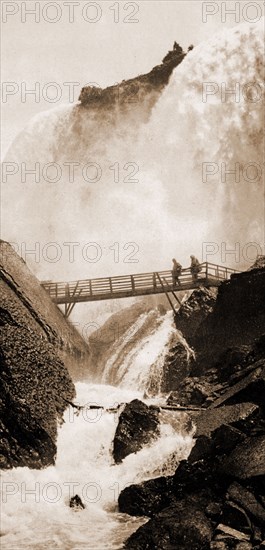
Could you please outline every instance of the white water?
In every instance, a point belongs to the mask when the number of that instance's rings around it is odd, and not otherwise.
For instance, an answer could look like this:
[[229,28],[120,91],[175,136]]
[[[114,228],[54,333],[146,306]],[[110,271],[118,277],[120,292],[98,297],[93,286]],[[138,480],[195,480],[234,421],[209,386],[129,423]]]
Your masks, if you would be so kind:
[[[121,247],[127,242],[135,242],[141,250],[136,270],[164,269],[177,250],[178,257],[184,266],[191,251],[200,256],[203,242],[219,240],[229,243],[252,241],[263,244],[263,195],[262,182],[253,184],[227,182],[224,186],[218,177],[206,184],[201,181],[201,162],[227,163],[227,169],[236,163],[256,162],[263,167],[263,102],[249,103],[228,101],[223,104],[218,96],[208,103],[201,103],[201,82],[225,82],[230,89],[235,83],[262,82],[263,54],[263,25],[259,25],[245,25],[216,37],[194,49],[176,70],[153,112],[149,123],[132,137],[132,124],[119,135],[119,128],[98,132],[93,118],[68,107],[40,115],[31,122],[18,138],[7,156],[8,160],[27,163],[28,168],[37,162],[87,162],[91,160],[101,164],[103,171],[102,181],[96,185],[81,181],[70,184],[63,180],[57,184],[31,183],[21,185],[20,176],[3,189],[5,238],[16,242],[25,241],[30,249],[31,243],[98,242],[102,249],[118,241]],[[177,433],[169,423],[164,426],[160,438],[150,446],[127,458],[121,465],[113,465],[111,447],[117,419],[114,414],[105,412],[94,420],[82,414],[78,417],[69,416],[59,433],[57,466],[41,471],[17,469],[4,473],[3,499],[7,500],[2,516],[2,550],[43,549],[88,550],[120,549],[123,541],[142,521],[117,515],[117,495],[124,485],[173,471],[177,460],[188,455],[192,440]],[[119,364],[120,388],[104,385],[78,384],[78,401],[103,404],[108,407],[142,396],[153,375],[158,380],[171,327],[167,315],[160,325],[160,341],[154,334],[141,341],[141,348],[128,351]],[[72,264],[63,259],[52,264],[42,259],[33,268],[40,278],[72,278],[109,275],[123,271],[132,272],[132,265],[124,263],[124,257],[114,264],[112,251],[98,263],[88,264],[80,254]],[[110,183],[109,166],[116,162],[137,162],[140,168],[139,184]],[[86,505],[85,511],[74,513],[68,506],[69,496],[80,493]],[[111,376],[118,357],[112,356],[106,366],[105,377]],[[65,484],[78,483],[70,494]],[[25,495],[25,490],[37,490],[37,496]]]
[[[117,513],[117,500],[119,492],[127,485],[165,474],[173,474],[178,461],[188,455],[192,444],[191,437],[176,432],[170,424],[164,424],[161,428],[161,436],[148,447],[144,448],[134,455],[130,455],[119,465],[115,465],[111,453],[113,439],[118,419],[118,414],[104,411],[90,410],[84,408],[77,417],[71,409],[65,412],[65,423],[59,431],[58,446],[58,457],[55,466],[40,471],[18,468],[3,474],[2,481],[2,525],[1,550],[42,550],[46,549],[79,550],[116,550],[122,548],[122,542],[146,520]],[[77,402],[84,404],[99,403],[107,408],[112,407],[119,403],[142,397],[139,392],[116,388],[111,386],[78,383],[77,388]],[[76,512],[69,508],[69,497],[79,494],[86,506],[85,510]],[[181,418],[177,423],[181,426]],[[27,492],[33,491],[34,495]]]
[[165,315],[160,315],[158,310],[152,310],[147,313],[141,315],[135,322],[121,337],[116,340],[112,350],[110,349],[108,360],[106,362],[102,378],[102,382],[117,385],[122,388],[135,388],[149,396],[157,396],[162,392],[163,367],[165,360],[170,348],[177,342],[181,341],[186,349],[187,353],[187,359],[188,361],[192,352],[185,340],[177,330],[176,332],[172,311],[168,311]]
[[[210,260],[220,261],[220,243],[225,241],[227,248],[239,241],[241,247],[252,241],[263,246],[264,208],[263,186],[264,166],[264,143],[263,120],[264,98],[264,20],[257,24],[244,24],[219,34],[196,47],[174,71],[169,83],[154,108],[149,121],[141,127],[124,118],[122,127],[118,116],[115,124],[97,118],[97,114],[74,107],[65,106],[39,115],[32,120],[10,148],[6,160],[26,163],[27,168],[33,168],[36,163],[58,162],[62,170],[62,177],[58,183],[48,183],[44,178],[38,184],[29,175],[26,183],[21,184],[21,169],[3,188],[3,214],[4,238],[16,242],[26,241],[29,249],[37,240],[43,248],[49,241],[58,243],[64,254],[58,261],[47,261],[42,253],[37,266],[32,255],[28,255],[28,260],[40,278],[73,280],[81,276],[93,277],[145,271],[170,267],[171,258],[177,256],[184,267],[188,263],[190,253],[201,256],[203,242],[215,242],[219,250]],[[221,162],[230,170],[238,163],[241,169],[248,163],[256,163],[261,171],[260,179],[251,183],[242,177],[236,184],[232,175],[225,182],[221,181]],[[227,89],[252,83],[260,85],[260,100],[253,102],[228,96],[222,103],[220,89],[223,82]],[[103,171],[98,183],[84,181],[81,168],[88,162],[97,162]],[[97,242],[103,254],[98,261],[89,263],[82,255],[81,246],[89,242]],[[202,82],[214,82],[220,91],[202,102]],[[133,241],[138,247],[133,264],[124,262],[126,254],[122,246]],[[215,163],[217,174],[206,182],[202,181],[202,163]],[[64,161],[80,163],[74,183],[69,183],[69,171],[63,165]],[[138,184],[124,179],[130,174],[123,168],[127,162],[135,163],[139,169],[135,177]],[[77,242],[75,261],[71,263],[63,242]],[[112,166],[117,161],[121,170],[119,181],[114,181]],[[114,262],[114,253],[110,248],[115,242],[120,244],[119,260]],[[235,263],[235,257],[228,255],[223,263]],[[55,177],[55,173],[51,171],[48,176]],[[10,208],[15,215],[10,217]],[[88,254],[94,256],[95,250]]]

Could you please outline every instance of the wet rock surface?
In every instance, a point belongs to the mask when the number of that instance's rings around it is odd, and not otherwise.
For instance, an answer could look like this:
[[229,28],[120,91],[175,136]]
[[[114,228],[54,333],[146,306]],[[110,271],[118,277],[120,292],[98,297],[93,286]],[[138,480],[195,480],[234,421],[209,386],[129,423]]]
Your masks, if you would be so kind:
[[156,407],[151,407],[136,399],[126,405],[120,415],[118,425],[115,434],[113,446],[113,456],[116,463],[121,462],[126,456],[139,450],[145,445],[152,441],[159,433],[159,409]]
[[182,333],[185,338],[189,343],[193,347],[196,342],[196,333],[200,326],[203,322],[213,310],[217,297],[217,289],[200,288],[193,291],[191,295],[181,306],[175,317],[176,326]]
[[163,510],[146,524],[138,529],[126,542],[125,548],[129,550],[143,550],[147,549],[160,550],[171,550],[175,549],[182,550],[209,550],[212,533],[212,528],[210,522],[202,511],[200,510],[189,501],[183,501]]
[[[217,299],[201,322],[197,319],[196,306],[194,323],[196,327],[193,345],[200,336],[201,341],[195,350],[196,358],[190,373],[169,396],[168,403],[172,406],[193,406],[195,411],[189,413],[196,427],[195,444],[187,460],[183,460],[171,478],[159,478],[126,488],[120,495],[119,501],[123,511],[135,515],[147,515],[151,519],[127,540],[125,548],[156,549],[199,549],[208,548],[212,550],[262,550],[265,546],[265,336],[265,268],[255,268],[247,273],[233,277],[231,281],[220,286]],[[189,334],[189,316],[192,328],[192,312],[189,312],[183,326],[183,333]],[[236,318],[238,326],[233,330]],[[200,412],[195,410],[197,406],[201,408]],[[186,525],[189,517],[189,531]]]
[[[56,452],[56,443],[58,422],[62,422],[63,414],[68,404],[67,400],[72,400],[75,394],[75,388],[68,372],[58,353],[58,343],[59,337],[44,314],[46,295],[20,258],[15,258],[13,253],[8,257],[12,264],[13,275],[12,284],[7,277],[6,270],[0,281],[1,300],[0,319],[0,437],[0,468],[5,469],[13,467],[26,466],[33,468],[40,468],[54,463]],[[37,307],[38,287],[44,302]],[[30,282],[34,278],[32,297],[30,293]],[[0,251],[6,248],[5,243],[0,245]],[[48,298],[52,310],[54,306]]]

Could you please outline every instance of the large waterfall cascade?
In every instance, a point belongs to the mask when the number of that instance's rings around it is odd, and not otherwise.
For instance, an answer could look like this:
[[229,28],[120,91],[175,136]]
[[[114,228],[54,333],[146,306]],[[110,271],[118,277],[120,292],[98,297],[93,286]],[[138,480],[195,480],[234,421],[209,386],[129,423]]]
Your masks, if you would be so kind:
[[[243,168],[249,163],[263,168],[263,121],[264,97],[263,66],[264,44],[263,22],[256,24],[244,24],[214,37],[194,48],[174,71],[168,84],[154,108],[148,121],[132,136],[132,124],[124,120],[121,129],[117,118],[116,126],[107,131],[108,121],[99,126],[97,115],[77,106],[65,106],[36,116],[17,138],[7,154],[6,161],[17,163],[20,172],[3,186],[3,196],[5,239],[18,243],[23,240],[29,247],[38,241],[42,250],[49,242],[55,242],[63,252],[58,261],[48,262],[43,253],[33,268],[40,279],[68,280],[126,273],[164,269],[176,254],[184,266],[190,253],[201,255],[202,243],[214,242],[218,251],[220,241],[233,248],[238,241],[243,248],[247,242],[263,243],[264,211],[262,180]],[[56,466],[39,471],[20,468],[5,472],[2,477],[3,503],[2,550],[35,549],[90,550],[119,550],[126,538],[145,520],[128,517],[117,512],[117,495],[125,485],[174,471],[179,460],[187,456],[192,444],[192,438],[169,423],[162,424],[161,436],[149,446],[128,457],[119,465],[114,465],[111,449],[118,418],[115,413],[90,411],[85,407],[77,417],[70,408],[65,412],[65,422],[59,430]],[[137,397],[143,399],[151,378],[156,381],[156,390],[159,395],[159,379],[167,345],[172,333],[172,320],[168,313],[159,322],[156,330],[130,344],[118,341],[116,351],[105,362],[101,384],[77,383],[77,402],[84,404],[96,403],[109,408]],[[237,85],[255,84],[261,92],[260,99],[241,95],[239,102],[231,95],[223,101],[220,92],[222,82],[230,89]],[[83,179],[82,167],[89,162],[99,163],[102,174],[97,182]],[[41,180],[21,182],[22,162],[30,169],[38,162],[41,168]],[[56,183],[48,182],[43,169],[49,163],[58,163],[63,175]],[[88,261],[80,251],[85,244],[95,242],[101,254],[98,261]],[[69,508],[69,497],[77,493],[83,498],[86,508],[78,513]],[[203,102],[202,85],[211,82],[216,83],[216,93]],[[74,262],[65,257],[64,242],[77,242]],[[231,174],[225,180],[221,173],[222,165],[231,171],[237,163],[241,174],[237,182]],[[80,163],[75,182],[70,182],[66,162]],[[212,163],[216,173],[204,181],[202,169],[204,163]],[[133,163],[137,177],[127,180],[126,163]],[[126,262],[128,243],[133,243],[134,263]],[[136,332],[148,321],[144,313],[135,328]],[[113,163],[120,168],[119,177],[113,178]],[[115,246],[119,244],[119,256],[114,258]]]

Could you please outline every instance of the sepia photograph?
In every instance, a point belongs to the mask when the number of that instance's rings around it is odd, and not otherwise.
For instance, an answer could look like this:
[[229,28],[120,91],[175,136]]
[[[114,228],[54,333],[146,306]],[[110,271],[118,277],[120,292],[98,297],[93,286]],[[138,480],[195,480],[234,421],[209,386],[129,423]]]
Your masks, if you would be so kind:
[[265,104],[265,1],[135,0],[1,0],[1,97],[0,370],[0,550],[265,550]]

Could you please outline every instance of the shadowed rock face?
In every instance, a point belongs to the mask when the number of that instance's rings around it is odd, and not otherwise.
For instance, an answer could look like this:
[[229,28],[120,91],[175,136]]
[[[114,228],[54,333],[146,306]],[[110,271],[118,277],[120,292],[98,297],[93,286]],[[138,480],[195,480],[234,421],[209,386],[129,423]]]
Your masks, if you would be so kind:
[[192,502],[187,500],[180,503],[176,503],[172,506],[163,510],[146,524],[138,529],[126,542],[125,548],[129,550],[172,550],[176,549],[181,550],[210,550],[210,543],[212,535],[212,529],[210,521],[207,518]]
[[[57,428],[68,405],[66,400],[71,401],[75,394],[75,389],[69,374],[58,353],[63,345],[60,329],[65,322],[60,312],[55,307],[24,263],[5,243],[1,243],[0,251],[9,253],[6,258],[1,257],[1,274],[0,285],[1,297],[0,320],[0,460],[0,468],[24,466],[39,468],[55,463]],[[56,312],[53,324],[53,311]]]
[[113,454],[116,463],[121,462],[125,457],[131,453],[135,453],[159,434],[159,426],[158,409],[153,407],[149,407],[139,400],[136,399],[126,405],[120,416],[114,439]]
[[246,346],[253,342],[254,338],[258,338],[264,333],[265,319],[265,268],[260,268],[238,274],[232,276],[230,280],[221,284],[219,288],[216,303],[212,311],[201,324],[196,333],[194,344],[195,349],[198,353],[197,362],[197,372],[201,373],[206,364],[216,362],[219,355],[225,351],[228,347]]
[[120,494],[118,502],[120,511],[136,516],[143,515],[151,517],[165,508],[169,506],[172,500],[172,496],[173,478],[167,477],[161,477],[156,479],[152,479],[142,483],[130,486],[124,489]]
[[62,418],[63,413],[67,405],[65,399],[71,400],[75,394],[74,386],[64,365],[57,355],[52,344],[42,337],[37,327],[32,328],[30,314],[25,312],[22,305],[9,294],[8,301],[10,306],[16,307],[10,320],[5,313],[1,318],[0,348],[1,352],[0,395],[0,428],[1,432],[0,455],[0,463],[2,468],[9,468],[13,466],[26,466],[39,468],[55,462],[56,448],[57,424]]
[[[181,462],[173,477],[159,478],[126,488],[120,495],[119,502],[122,511],[136,515],[148,515],[151,519],[127,540],[126,549],[149,550],[187,550],[208,548],[212,550],[260,550],[264,548],[265,534],[265,390],[264,382],[265,356],[265,268],[255,268],[221,285],[216,301],[199,293],[189,299],[186,306],[192,304],[191,310],[184,306],[178,317],[189,344],[188,334],[192,335],[196,356],[189,375],[169,397],[170,405],[201,405],[205,408],[199,413],[194,410],[190,414],[196,427],[195,444],[188,459]],[[198,306],[200,301],[204,306],[200,317]],[[189,516],[189,527],[185,522]],[[194,510],[191,518],[189,509]],[[185,510],[185,517],[179,512]]]

